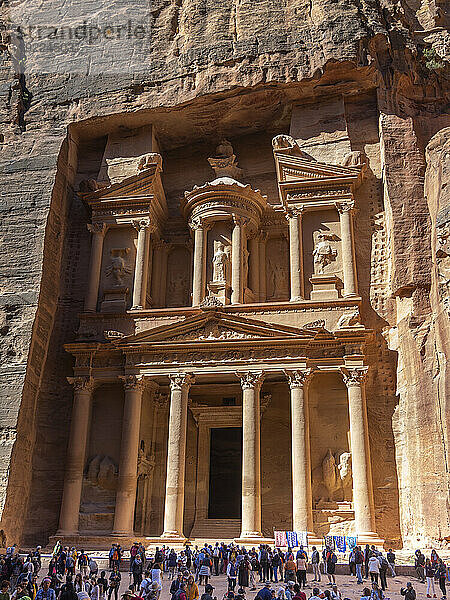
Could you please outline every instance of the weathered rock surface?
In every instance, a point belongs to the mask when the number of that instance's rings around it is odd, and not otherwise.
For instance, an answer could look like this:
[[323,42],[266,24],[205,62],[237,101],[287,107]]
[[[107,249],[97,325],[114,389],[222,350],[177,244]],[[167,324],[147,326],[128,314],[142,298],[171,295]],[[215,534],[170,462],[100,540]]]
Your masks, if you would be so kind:
[[[156,0],[150,9],[118,0],[107,8],[125,21],[137,18],[151,30],[151,40],[141,49],[146,59],[127,75],[131,63],[120,54],[103,65],[101,53],[81,71],[72,67],[73,56],[55,51],[45,72],[9,33],[2,31],[0,84],[1,160],[2,191],[0,205],[2,244],[0,311],[0,510],[8,541],[24,539],[44,541],[56,528],[62,485],[64,458],[70,421],[71,391],[63,378],[71,374],[71,362],[61,345],[74,337],[83,300],[89,253],[86,210],[74,193],[80,181],[98,174],[108,134],[121,128],[135,129],[155,123],[162,151],[175,156],[188,146],[198,154],[202,144],[214,145],[219,138],[290,131],[319,160],[337,161],[349,150],[361,150],[369,157],[370,173],[362,193],[366,200],[357,229],[366,232],[357,257],[367,320],[379,335],[371,354],[380,371],[369,382],[374,396],[381,397],[381,407],[369,407],[375,491],[392,523],[398,518],[397,489],[402,541],[408,544],[449,540],[449,358],[449,241],[450,213],[448,191],[449,122],[442,109],[448,89],[445,74],[446,7],[437,2],[407,4],[387,1],[273,0],[256,3],[252,0],[197,2],[193,0]],[[36,0],[0,5],[3,22],[42,7]],[[172,207],[179,190],[190,189],[195,182],[173,173]],[[47,17],[57,22],[59,3],[46,2]],[[326,106],[316,124],[309,122],[316,102]],[[394,425],[389,434],[376,422],[380,414]],[[91,15],[101,16],[105,2],[91,3]],[[74,54],[83,56],[83,39]],[[339,107],[329,117],[329,105]],[[367,105],[372,115],[364,122]]]

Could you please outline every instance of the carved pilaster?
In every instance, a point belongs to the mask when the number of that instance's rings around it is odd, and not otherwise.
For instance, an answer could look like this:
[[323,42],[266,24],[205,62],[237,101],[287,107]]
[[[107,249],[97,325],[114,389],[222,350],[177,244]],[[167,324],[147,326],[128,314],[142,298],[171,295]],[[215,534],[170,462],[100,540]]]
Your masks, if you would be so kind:
[[123,383],[125,391],[132,390],[143,390],[147,382],[143,375],[126,375],[124,376],[119,376],[119,378]]
[[87,224],[87,228],[89,232],[93,234],[98,235],[104,236],[107,231],[108,227],[105,223],[104,223],[95,222],[91,224]]

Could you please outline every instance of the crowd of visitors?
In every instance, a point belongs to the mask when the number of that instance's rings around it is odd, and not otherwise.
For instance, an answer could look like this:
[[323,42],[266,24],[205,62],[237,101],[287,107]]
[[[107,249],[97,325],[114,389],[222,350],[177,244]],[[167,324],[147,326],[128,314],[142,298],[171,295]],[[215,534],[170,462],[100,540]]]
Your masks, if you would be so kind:
[[[210,578],[222,575],[227,579],[227,590],[223,600],[245,600],[247,592],[256,592],[256,600],[308,600],[304,589],[309,588],[309,600],[345,600],[337,586],[335,576],[337,557],[333,549],[327,545],[321,552],[314,546],[309,551],[301,546],[296,550],[283,551],[265,545],[249,550],[234,544],[217,543],[200,548],[187,546],[180,552],[164,547],[158,548],[150,558],[143,545],[136,542],[130,549],[128,589],[121,596],[123,600],[159,600],[165,576],[171,600],[213,600],[214,588]],[[16,546],[10,546],[0,560],[0,600],[113,600],[118,600],[125,565],[124,552],[120,545],[113,544],[109,552],[109,570],[100,572],[96,560],[82,549],[64,547],[57,543],[46,568],[42,567],[41,550],[39,546],[26,556],[20,553]],[[361,585],[370,580],[370,585],[361,589],[361,600],[384,600],[389,576],[396,577],[396,555],[391,549],[385,555],[373,546],[363,548],[356,546],[349,554],[349,574]],[[440,588],[442,600],[446,600],[447,567],[434,549],[428,559],[418,549],[415,554],[415,564],[418,580],[426,585],[426,596],[436,598],[436,590]],[[409,583],[399,591],[406,600],[416,600],[416,589]],[[200,586],[204,586],[204,593],[200,595]],[[323,591],[318,585],[323,581]]]

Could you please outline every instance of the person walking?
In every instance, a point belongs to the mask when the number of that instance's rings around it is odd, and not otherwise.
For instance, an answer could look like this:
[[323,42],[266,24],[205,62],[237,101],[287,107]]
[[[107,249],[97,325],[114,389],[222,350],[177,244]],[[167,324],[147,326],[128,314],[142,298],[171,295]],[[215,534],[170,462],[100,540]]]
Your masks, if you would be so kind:
[[187,583],[185,590],[186,592],[187,600],[198,600],[199,598],[199,590],[197,584],[194,580],[194,576],[193,575],[189,575]]
[[[432,598],[430,597],[436,598],[435,588],[434,585],[434,581],[435,571],[430,559],[426,559],[425,566],[425,575],[427,584],[427,588],[426,592],[427,594],[427,598]],[[431,591],[434,594],[431,597]]]
[[118,600],[118,594],[120,586],[121,580],[121,575],[119,571],[118,566],[114,566],[109,578],[108,596],[108,600],[111,600],[111,596],[114,594],[115,600]]
[[374,582],[378,584],[379,572],[379,566],[380,564],[376,556],[372,555],[369,559],[368,566],[368,572],[370,576],[372,582]]
[[381,587],[382,591],[385,591],[387,587],[387,571],[389,567],[387,560],[384,556],[380,553],[377,558],[380,564],[379,568],[380,582]]
[[396,577],[395,568],[395,562],[396,558],[395,554],[392,549],[389,549],[389,550],[386,557],[388,562],[392,577]]

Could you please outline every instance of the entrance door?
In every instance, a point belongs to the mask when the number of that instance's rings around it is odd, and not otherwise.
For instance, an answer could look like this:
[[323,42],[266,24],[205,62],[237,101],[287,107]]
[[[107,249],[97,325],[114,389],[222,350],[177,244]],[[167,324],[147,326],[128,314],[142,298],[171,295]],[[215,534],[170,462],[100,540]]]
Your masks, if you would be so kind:
[[210,463],[209,496],[208,518],[223,519],[239,519],[241,515],[242,464],[242,427],[229,427],[227,428],[214,428],[210,430]]

